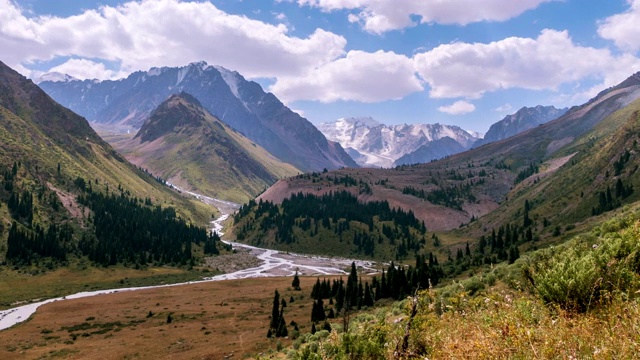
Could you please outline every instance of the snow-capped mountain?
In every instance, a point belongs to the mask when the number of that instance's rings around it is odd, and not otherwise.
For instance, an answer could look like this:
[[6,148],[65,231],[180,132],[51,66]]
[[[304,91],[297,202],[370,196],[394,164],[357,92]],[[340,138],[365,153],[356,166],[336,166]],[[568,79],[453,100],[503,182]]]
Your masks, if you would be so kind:
[[447,137],[452,139],[459,144],[462,150],[467,149],[480,138],[456,126],[438,124],[384,125],[369,117],[361,118],[343,118],[334,122],[321,124],[317,127],[330,140],[340,143],[359,165],[373,167],[392,167],[398,159],[413,152],[422,146]]
[[58,102],[92,121],[107,124],[122,124],[139,128],[155,108],[172,95],[185,92],[195,97],[207,111],[264,148],[277,158],[302,170],[318,170],[357,166],[340,145],[331,142],[307,120],[291,110],[270,93],[266,93],[258,83],[247,80],[237,72],[218,66],[211,66],[204,62],[197,62],[181,67],[171,67],[153,68],[146,72],[140,71],[133,73],[124,79],[112,81],[97,81],[93,80],[60,82],[46,81],[40,83],[40,87]]

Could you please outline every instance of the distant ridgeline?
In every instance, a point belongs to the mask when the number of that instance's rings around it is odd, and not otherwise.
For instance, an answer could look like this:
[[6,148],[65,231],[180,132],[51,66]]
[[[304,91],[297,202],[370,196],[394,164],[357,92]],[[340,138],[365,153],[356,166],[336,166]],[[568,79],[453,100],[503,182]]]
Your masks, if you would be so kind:
[[389,207],[388,201],[372,201],[365,203],[361,202],[350,192],[344,190],[326,194],[321,196],[299,193],[277,205],[267,201],[251,201],[240,209],[234,217],[236,239],[257,245],[310,253],[349,256],[354,255],[383,259],[403,259],[421,250],[426,242],[427,237],[425,224],[414,216],[413,212]]
[[[39,168],[15,162],[10,170],[0,164],[0,203],[6,203],[9,215],[12,220],[8,233],[6,253],[6,261],[14,265],[63,264],[72,258],[86,256],[92,261],[103,266],[114,265],[118,263],[142,266],[150,263],[180,265],[195,264],[193,245],[201,248],[205,254],[218,254],[219,236],[215,233],[208,234],[206,230],[187,223],[176,215],[175,209],[152,204],[151,199],[139,199],[121,188],[110,190],[108,185],[78,177],[71,186],[78,197],[71,201],[79,212],[70,218],[57,193],[49,188],[38,175]],[[57,181],[64,181],[58,166]],[[4,233],[4,224],[0,224],[0,233]]]

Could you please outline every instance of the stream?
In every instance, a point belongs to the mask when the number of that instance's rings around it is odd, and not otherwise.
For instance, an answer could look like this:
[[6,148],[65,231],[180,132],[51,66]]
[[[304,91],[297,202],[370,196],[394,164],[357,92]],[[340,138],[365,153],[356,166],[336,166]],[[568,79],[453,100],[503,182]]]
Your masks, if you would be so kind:
[[[256,247],[238,243],[221,240],[239,251],[248,251],[262,262],[260,266],[204,278],[202,280],[183,283],[140,287],[111,289],[83,292],[62,297],[54,298],[32,303],[9,309],[0,311],[0,331],[6,329],[26,320],[35,313],[40,306],[53,302],[121,292],[192,284],[213,281],[232,280],[250,278],[280,276],[293,276],[296,272],[303,276],[342,275],[348,275],[347,271],[353,261],[361,271],[372,273],[376,272],[373,262],[369,261],[303,255]],[[240,205],[233,203],[182,190],[174,185],[167,184],[181,192],[189,194],[210,205],[217,207],[222,215],[212,222],[212,229],[223,236],[223,224]]]

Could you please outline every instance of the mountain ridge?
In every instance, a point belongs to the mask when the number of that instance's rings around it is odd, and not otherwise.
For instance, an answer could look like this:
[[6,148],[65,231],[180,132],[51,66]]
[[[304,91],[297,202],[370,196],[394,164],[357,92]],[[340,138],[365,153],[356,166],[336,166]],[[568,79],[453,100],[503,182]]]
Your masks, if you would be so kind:
[[507,116],[501,120],[493,124],[483,138],[476,141],[472,147],[477,147],[492,142],[502,140],[527,130],[555,119],[561,116],[569,110],[568,108],[558,109],[552,106],[545,106],[540,105],[533,107],[523,107],[515,113]]
[[[463,150],[468,148],[477,140],[475,136],[457,126],[437,124],[388,125],[382,124],[370,118],[343,118],[334,122],[320,124],[318,127],[328,139],[340,143],[345,149],[350,148],[358,152],[361,166],[390,167],[398,165],[395,161],[403,156],[412,153],[422,146],[436,140],[448,137],[456,141]],[[420,162],[426,162],[433,159],[429,158]]]
[[221,67],[199,62],[180,67],[152,68],[146,72],[138,71],[121,80],[96,82],[91,80],[60,82],[45,81],[39,85],[57,101],[95,122],[109,124],[122,124],[139,128],[152,111],[170,95],[184,91],[198,99],[205,109],[264,148],[276,157],[303,170],[318,170],[357,166],[341,146],[330,142],[307,120],[287,107],[272,94],[265,92],[258,83],[248,81],[238,73]]

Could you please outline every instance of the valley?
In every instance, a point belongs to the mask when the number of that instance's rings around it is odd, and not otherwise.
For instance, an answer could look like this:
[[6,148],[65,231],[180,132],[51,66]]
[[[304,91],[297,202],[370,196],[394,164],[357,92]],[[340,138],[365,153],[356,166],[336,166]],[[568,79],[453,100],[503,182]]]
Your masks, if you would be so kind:
[[[238,251],[247,253],[253,258],[257,259],[258,266],[246,268],[232,272],[209,277],[203,275],[199,278],[183,283],[173,283],[143,287],[120,287],[113,289],[108,289],[75,293],[40,301],[31,301],[27,299],[21,299],[29,304],[0,311],[0,331],[11,327],[29,319],[42,306],[51,303],[117,293],[165,288],[170,287],[204,283],[214,281],[247,279],[269,277],[291,277],[296,273],[308,277],[340,275],[348,275],[347,270],[354,261],[360,269],[366,273],[375,274],[379,267],[372,262],[337,258],[328,258],[324,257],[291,253],[282,253],[274,250],[264,249],[233,242],[226,242]],[[228,218],[232,210],[237,209],[239,205],[199,194],[187,192],[192,196],[210,205],[215,204],[222,215],[212,222],[212,229],[223,236],[223,224]],[[29,281],[21,281],[22,286],[29,287]],[[235,261],[232,255],[227,261],[231,262]],[[179,191],[185,190],[175,188]]]
[[640,0],[604,2],[591,12],[580,0],[510,2],[506,0],[448,2],[410,1],[316,1],[126,0],[102,4],[65,2],[0,0],[0,48],[9,49],[0,60],[0,359],[178,359],[335,360],[514,359],[640,359],[640,36],[633,25],[640,22]]

